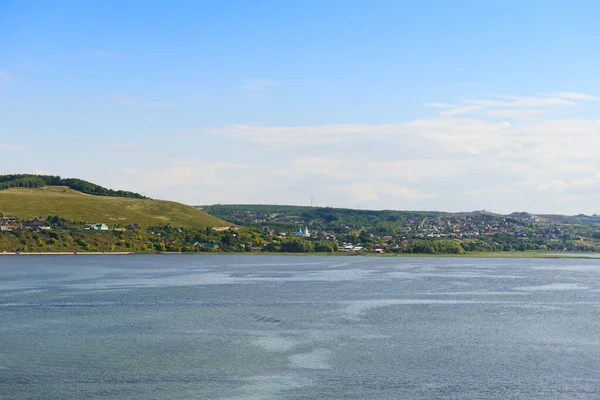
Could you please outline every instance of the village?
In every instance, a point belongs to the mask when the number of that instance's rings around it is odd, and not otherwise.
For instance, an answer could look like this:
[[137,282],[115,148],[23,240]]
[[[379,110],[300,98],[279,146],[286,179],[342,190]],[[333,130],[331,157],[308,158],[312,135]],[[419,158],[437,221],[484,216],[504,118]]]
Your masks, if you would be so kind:
[[[21,220],[12,216],[2,216],[0,219],[0,232],[10,232],[15,230],[26,229],[37,231],[45,231],[62,228],[63,226],[57,217],[49,217],[47,220],[41,217],[37,217]],[[100,231],[109,231],[109,225],[102,223],[94,223],[92,224],[82,224],[82,229]],[[121,231],[126,231],[128,228],[118,227],[113,227],[112,230]]]
[[213,227],[206,231],[196,232],[174,227],[150,227],[140,229],[135,223],[126,226],[68,221],[57,216],[40,217],[21,220],[12,216],[1,216],[0,221],[0,232],[28,231],[86,232],[143,233],[145,248],[160,251],[233,251],[277,252],[281,251],[298,252],[385,253],[422,253],[478,251],[513,251],[536,250],[571,251],[592,251],[596,246],[595,242],[600,236],[596,231],[595,224],[568,224],[524,213],[502,216],[492,215],[484,212],[467,214],[417,213],[400,215],[366,216],[350,212],[346,215],[339,213],[334,218],[330,215],[303,215],[293,211],[262,213],[249,211],[226,216],[235,224],[231,226]]
[[579,250],[586,246],[575,242],[584,238],[597,239],[596,216],[588,217],[584,223],[574,224],[526,213],[514,213],[506,216],[493,214],[484,211],[469,213],[433,213],[348,210],[284,206],[274,211],[275,206],[262,210],[250,206],[245,210],[240,205],[226,213],[221,209],[215,214],[241,225],[258,227],[264,232],[279,239],[293,235],[297,237],[309,237],[313,240],[330,240],[336,243],[338,251],[347,252],[371,252],[380,253],[393,251],[397,252],[411,247],[415,241],[429,241],[452,240],[480,250],[502,251],[507,250]]

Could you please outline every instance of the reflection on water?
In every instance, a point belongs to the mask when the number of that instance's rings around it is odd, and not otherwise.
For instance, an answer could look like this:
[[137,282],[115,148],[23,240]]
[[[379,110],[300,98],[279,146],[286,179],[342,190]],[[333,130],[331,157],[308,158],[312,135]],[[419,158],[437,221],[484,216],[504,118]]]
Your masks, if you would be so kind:
[[600,398],[600,264],[599,260],[549,259],[474,259],[236,256],[145,256],[0,257],[0,399],[156,398],[161,399],[429,399],[433,398],[490,399]]

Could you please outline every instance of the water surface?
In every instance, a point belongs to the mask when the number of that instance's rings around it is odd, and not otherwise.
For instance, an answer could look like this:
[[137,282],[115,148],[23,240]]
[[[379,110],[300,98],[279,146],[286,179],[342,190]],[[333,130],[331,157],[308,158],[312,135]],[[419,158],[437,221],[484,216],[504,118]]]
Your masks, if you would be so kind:
[[216,255],[196,256],[10,256],[0,257],[0,399],[477,399],[600,399],[600,260],[556,259],[498,259],[244,256]]

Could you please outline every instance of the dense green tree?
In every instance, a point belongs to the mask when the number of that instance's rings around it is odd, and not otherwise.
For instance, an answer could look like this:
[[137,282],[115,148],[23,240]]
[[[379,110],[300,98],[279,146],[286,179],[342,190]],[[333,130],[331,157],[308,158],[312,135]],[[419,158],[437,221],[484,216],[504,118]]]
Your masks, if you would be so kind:
[[333,252],[337,250],[337,244],[331,241],[323,240],[319,241],[314,244],[314,251],[319,252],[329,252],[329,253]]
[[309,241],[304,239],[296,238],[285,239],[281,244],[281,252],[300,253],[306,253],[315,251],[313,244]]

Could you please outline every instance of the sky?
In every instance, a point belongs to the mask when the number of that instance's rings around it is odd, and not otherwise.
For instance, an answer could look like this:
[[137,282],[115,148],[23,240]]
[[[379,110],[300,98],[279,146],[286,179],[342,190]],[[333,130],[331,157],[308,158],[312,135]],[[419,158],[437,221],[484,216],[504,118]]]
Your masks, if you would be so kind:
[[78,1],[0,0],[0,173],[39,173],[81,178],[114,189],[133,190],[152,197],[192,204],[297,204],[321,206],[373,209],[516,212],[579,214],[600,213],[600,54],[598,50],[600,3],[594,0],[418,0],[357,0]]

